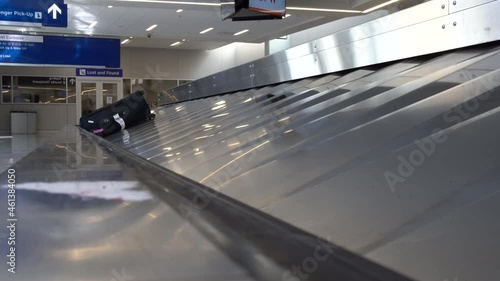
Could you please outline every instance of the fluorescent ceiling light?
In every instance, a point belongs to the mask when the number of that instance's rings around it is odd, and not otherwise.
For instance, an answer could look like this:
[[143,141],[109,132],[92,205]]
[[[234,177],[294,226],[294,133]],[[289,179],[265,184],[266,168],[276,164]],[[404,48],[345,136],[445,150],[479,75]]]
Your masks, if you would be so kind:
[[316,8],[298,7],[286,7],[287,10],[293,10],[308,11],[327,12],[347,13],[361,13],[361,11],[355,10],[351,10],[333,9],[328,9]]
[[250,30],[247,29],[245,30],[243,30],[234,34],[234,36],[237,36],[248,32]]
[[176,46],[180,45],[182,43],[179,41],[177,42],[176,42],[170,45],[171,46],[173,47]]
[[373,7],[369,9],[363,11],[362,13],[368,13],[378,9],[389,5],[395,3],[399,1],[400,0],[392,0],[387,2],[386,2],[379,5]]
[[114,7],[111,5],[109,5],[108,8],[110,8],[110,9]]
[[200,34],[204,34],[213,30],[215,29],[212,27],[209,28],[204,30],[200,32]]
[[146,3],[150,3],[167,4],[186,5],[206,6],[220,6],[220,3],[197,2],[193,2],[173,1],[169,1],[151,0],[115,0],[118,2],[127,2]]
[[89,26],[88,28],[91,29],[95,27],[96,26],[98,22],[97,21],[93,21]]
[[[124,2],[145,3],[168,4],[183,5],[206,6],[212,6],[219,7],[222,5],[219,3],[201,2],[185,1],[187,2],[181,1],[170,1],[164,0],[166,1],[158,0],[114,0],[117,2]],[[361,11],[353,10],[331,9],[310,8],[304,7],[286,7],[286,9],[291,10],[315,11],[326,12],[330,12],[351,13],[361,13]]]
[[285,18],[287,18],[291,16],[293,15],[291,14],[287,14],[286,13]]
[[155,24],[146,29],[146,31],[150,31],[154,29],[159,25]]
[[179,9],[175,12],[179,13],[183,12],[183,9]]
[[126,39],[122,41],[121,44],[123,45],[128,43],[132,40],[128,39]]

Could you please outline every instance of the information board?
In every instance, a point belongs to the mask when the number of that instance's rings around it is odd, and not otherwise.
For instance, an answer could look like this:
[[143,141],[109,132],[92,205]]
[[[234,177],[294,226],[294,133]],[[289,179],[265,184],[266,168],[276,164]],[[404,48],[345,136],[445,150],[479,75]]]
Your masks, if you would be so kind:
[[120,39],[114,39],[93,38],[77,37],[47,36],[28,36],[22,35],[0,34],[0,63],[9,64],[26,64],[49,65],[82,66],[95,66],[120,68]]

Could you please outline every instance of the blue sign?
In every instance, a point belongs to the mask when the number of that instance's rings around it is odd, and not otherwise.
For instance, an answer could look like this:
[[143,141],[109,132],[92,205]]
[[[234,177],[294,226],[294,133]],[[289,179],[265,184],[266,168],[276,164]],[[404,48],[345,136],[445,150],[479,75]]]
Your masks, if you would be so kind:
[[0,63],[15,64],[59,65],[70,66],[94,66],[120,68],[120,39],[114,39],[90,38],[72,37],[50,36],[32,36],[5,34],[0,34]]
[[68,8],[66,4],[64,4],[64,0],[0,0],[0,21],[15,22],[30,23],[39,24],[43,26],[62,27],[68,27]]
[[46,59],[47,64],[67,65],[78,66],[98,66],[114,68],[120,68],[121,50],[120,39],[111,39],[84,37],[72,37],[50,36],[45,36],[44,46]]
[[76,71],[76,76],[83,77],[115,77],[119,78],[123,77],[123,70],[121,69],[104,69],[84,68],[77,68]]

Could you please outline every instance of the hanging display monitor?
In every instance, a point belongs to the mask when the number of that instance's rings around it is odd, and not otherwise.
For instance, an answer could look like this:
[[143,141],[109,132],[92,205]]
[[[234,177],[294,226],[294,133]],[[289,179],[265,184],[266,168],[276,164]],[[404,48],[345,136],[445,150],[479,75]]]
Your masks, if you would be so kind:
[[234,21],[244,21],[261,20],[282,19],[286,13],[286,0],[238,0],[234,1],[228,0],[221,0],[221,10],[222,20],[231,19]]
[[266,14],[269,14],[274,15],[280,17],[284,17],[286,13],[286,9],[285,0],[249,0],[249,8],[247,9],[254,11]]

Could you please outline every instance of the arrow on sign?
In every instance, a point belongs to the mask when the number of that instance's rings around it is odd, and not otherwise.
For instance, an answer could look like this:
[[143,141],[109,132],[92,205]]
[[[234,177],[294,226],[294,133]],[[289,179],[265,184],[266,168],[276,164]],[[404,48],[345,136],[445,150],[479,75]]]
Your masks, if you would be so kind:
[[54,3],[48,10],[49,15],[51,12],[52,14],[52,16],[55,21],[57,19],[57,15],[58,13],[62,15],[62,10],[57,6],[58,5]]
[[76,80],[73,78],[68,81],[73,85],[76,83]]

